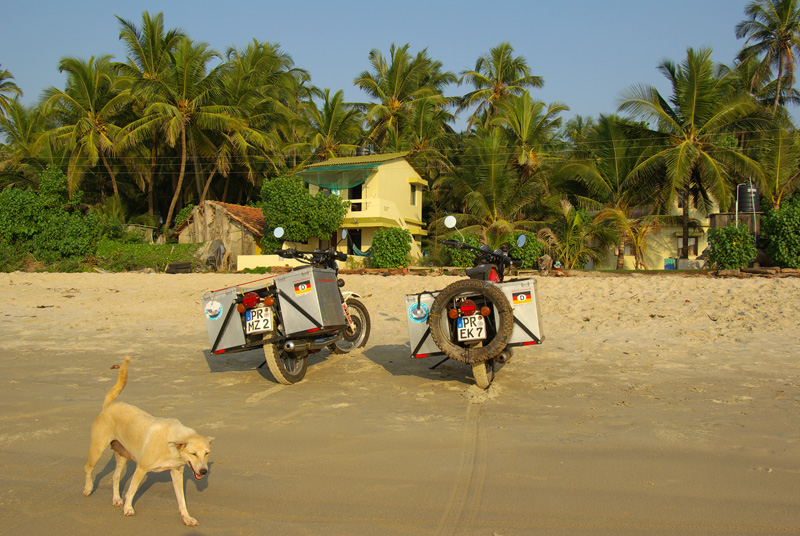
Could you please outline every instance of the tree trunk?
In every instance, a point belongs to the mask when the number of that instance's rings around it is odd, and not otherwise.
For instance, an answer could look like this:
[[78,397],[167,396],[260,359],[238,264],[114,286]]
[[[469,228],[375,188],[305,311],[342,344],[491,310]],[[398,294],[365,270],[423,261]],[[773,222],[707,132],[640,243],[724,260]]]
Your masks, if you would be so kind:
[[151,136],[151,155],[149,172],[147,176],[148,196],[148,214],[151,216],[155,216],[155,182],[156,160],[156,145],[157,143],[156,130],[154,129]]
[[187,151],[186,144],[185,128],[181,132],[181,163],[178,181],[164,224],[165,234],[169,230],[174,210],[181,192],[185,172]]
[[215,165],[211,173],[206,181],[198,204],[202,205],[205,200],[208,191],[212,180],[215,175],[217,170],[217,166]]
[[105,155],[101,150],[100,152],[101,158],[110,176],[115,197],[119,200],[119,194],[116,181],[115,176],[108,163]]
[[616,270],[624,270],[624,265],[625,247],[626,241],[624,237],[620,242],[619,247],[617,261],[617,265]]
[[682,212],[683,226],[683,235],[682,242],[683,246],[680,253],[680,258],[684,259],[688,259],[688,253],[689,249],[688,245],[689,231],[689,223],[690,219],[689,214],[689,192],[688,187],[682,192],[683,202]]

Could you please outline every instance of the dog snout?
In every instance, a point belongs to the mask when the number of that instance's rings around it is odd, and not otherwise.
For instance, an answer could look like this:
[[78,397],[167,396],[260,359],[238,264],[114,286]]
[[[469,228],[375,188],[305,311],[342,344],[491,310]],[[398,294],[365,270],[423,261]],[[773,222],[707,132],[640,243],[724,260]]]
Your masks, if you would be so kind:
[[208,471],[207,468],[201,468],[198,472],[201,476],[205,476],[206,475]]

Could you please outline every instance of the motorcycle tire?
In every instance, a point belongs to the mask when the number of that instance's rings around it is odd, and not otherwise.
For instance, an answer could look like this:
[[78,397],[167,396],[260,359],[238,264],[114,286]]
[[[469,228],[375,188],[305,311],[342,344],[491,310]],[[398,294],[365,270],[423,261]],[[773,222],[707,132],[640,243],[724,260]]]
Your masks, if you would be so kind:
[[471,365],[473,377],[477,386],[482,389],[487,389],[492,382],[494,377],[495,359],[490,359],[486,361],[477,363],[473,362]]
[[[493,359],[503,351],[507,344],[512,332],[514,319],[511,307],[507,299],[499,287],[490,282],[468,279],[454,282],[443,289],[436,297],[430,309],[429,324],[432,338],[438,347],[450,358],[459,361],[469,364],[480,363]],[[498,315],[498,320],[495,337],[490,341],[483,341],[483,345],[476,347],[463,347],[451,341],[447,319],[447,309],[454,298],[462,294],[482,295],[493,304],[495,310]]]
[[[300,381],[304,378],[307,370],[308,362],[307,353],[301,356],[291,353],[286,352],[280,343],[265,343],[263,347],[266,362],[271,373],[278,382],[285,385],[291,385]],[[268,338],[269,334],[264,337]]]
[[369,338],[371,327],[371,321],[368,310],[364,304],[356,299],[350,298],[346,303],[350,315],[356,327],[354,333],[349,333],[346,329],[343,338],[328,346],[329,350],[333,353],[338,354],[344,354],[354,349],[365,346]]

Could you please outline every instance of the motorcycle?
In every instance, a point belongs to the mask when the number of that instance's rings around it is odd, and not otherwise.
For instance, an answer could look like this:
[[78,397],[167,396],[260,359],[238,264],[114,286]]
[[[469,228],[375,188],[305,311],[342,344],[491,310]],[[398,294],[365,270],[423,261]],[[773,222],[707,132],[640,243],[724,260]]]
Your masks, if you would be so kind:
[[[308,364],[308,356],[327,348],[333,353],[342,354],[365,345],[369,337],[371,325],[369,312],[357,293],[341,290],[345,282],[338,277],[338,262],[347,260],[347,254],[339,252],[334,246],[325,250],[317,249],[311,252],[300,252],[296,248],[278,249],[273,252],[284,258],[295,259],[308,266],[300,266],[285,274],[264,278],[272,281],[253,287],[232,287],[210,292],[202,297],[212,355],[263,347],[265,362],[273,375],[280,383],[288,385],[296,383],[304,378]],[[283,229],[279,227],[273,233],[276,238],[283,238]],[[348,235],[344,229],[342,239]]]
[[[426,291],[405,296],[412,359],[445,354],[446,358],[430,368],[435,368],[447,360],[452,359],[469,364],[477,386],[485,390],[493,382],[496,363],[506,363],[512,358],[514,347],[540,344],[543,340],[535,279],[517,279],[504,281],[512,266],[519,266],[522,262],[511,258],[508,249],[491,250],[486,244],[476,248],[466,243],[462,240],[442,240],[443,244],[457,249],[470,250],[476,253],[472,268],[466,270],[467,279],[454,282],[440,291]],[[449,215],[445,220],[445,227],[457,230],[455,217]],[[523,247],[526,241],[525,235],[521,235],[516,247]]]

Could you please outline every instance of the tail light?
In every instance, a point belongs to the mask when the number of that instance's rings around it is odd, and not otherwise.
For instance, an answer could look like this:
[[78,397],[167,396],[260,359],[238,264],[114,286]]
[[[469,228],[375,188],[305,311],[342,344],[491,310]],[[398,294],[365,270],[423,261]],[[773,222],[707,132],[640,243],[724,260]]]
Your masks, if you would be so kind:
[[491,308],[485,305],[481,307],[480,314],[485,317],[488,317],[491,313]]
[[470,300],[464,300],[460,305],[459,310],[460,308],[461,315],[466,316],[470,316],[476,313],[477,307],[474,301]]
[[498,274],[495,268],[493,266],[490,271],[490,273],[489,280],[493,282],[499,282],[500,280],[498,276]]
[[255,308],[261,301],[261,299],[256,292],[247,292],[243,298],[242,303],[246,309],[250,309]]
[[274,303],[274,299],[270,296],[266,296],[263,300],[264,305],[268,307],[272,306]]

